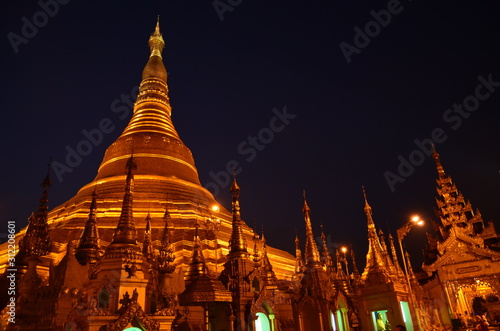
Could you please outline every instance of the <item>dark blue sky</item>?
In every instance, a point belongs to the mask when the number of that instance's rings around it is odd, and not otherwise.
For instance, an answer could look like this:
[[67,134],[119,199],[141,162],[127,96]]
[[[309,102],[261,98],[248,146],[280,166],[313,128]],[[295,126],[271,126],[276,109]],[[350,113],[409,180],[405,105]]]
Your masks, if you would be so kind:
[[[31,211],[37,207],[49,156],[64,165],[68,151],[87,139],[83,131],[96,129],[106,117],[114,127],[61,180],[52,172],[53,184],[49,197],[52,208],[65,201],[94,178],[106,148],[116,139],[129,120],[127,98],[140,82],[142,69],[149,56],[147,41],[154,28],[158,13],[166,45],[163,56],[167,68],[174,123],[185,144],[192,150],[203,185],[216,182],[215,173],[222,179],[229,162],[239,162],[242,216],[250,224],[264,224],[270,245],[292,251],[295,229],[303,233],[302,190],[306,188],[315,231],[319,234],[321,222],[333,244],[352,244],[362,266],[367,249],[366,228],[361,187],[365,185],[377,225],[393,232],[405,223],[415,211],[427,219],[433,219],[436,171],[431,157],[421,159],[415,140],[424,141],[434,135],[443,165],[473,206],[480,209],[485,219],[500,221],[499,129],[500,83],[500,27],[497,1],[468,2],[444,1],[276,1],[272,2],[234,1],[231,9],[218,14],[212,1],[195,2],[165,1],[89,3],[75,0],[47,7],[53,16],[43,13],[40,3],[29,1],[4,3],[0,14],[2,43],[0,107],[3,116],[0,127],[2,145],[0,207],[1,227],[12,218],[24,225]],[[391,187],[383,174],[388,171],[398,176],[399,156],[418,164]],[[420,260],[424,231],[414,230],[407,239],[416,261]],[[218,200],[229,208],[229,188],[219,184]],[[493,81],[485,88],[478,77]],[[277,116],[282,118],[285,106],[289,118],[272,120]],[[36,31],[24,26],[37,23]],[[344,55],[340,43],[352,54]]]

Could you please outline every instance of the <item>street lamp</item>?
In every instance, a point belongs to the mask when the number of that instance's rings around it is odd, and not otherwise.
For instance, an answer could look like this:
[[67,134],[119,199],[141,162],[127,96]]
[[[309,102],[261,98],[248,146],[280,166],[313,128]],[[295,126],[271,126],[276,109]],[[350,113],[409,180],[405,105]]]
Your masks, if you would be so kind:
[[349,277],[348,262],[346,256],[346,252],[348,251],[347,247],[343,246],[342,245],[341,250],[344,256],[344,261],[346,268],[347,277]]
[[[399,243],[401,254],[403,261],[405,272],[408,284],[408,291],[414,307],[415,309],[415,304],[412,291],[408,269],[406,261],[406,257],[403,248],[402,241],[410,231],[412,227],[416,225],[419,226],[423,226],[425,222],[417,215],[413,215],[407,223],[397,230],[398,241]],[[419,319],[417,315],[417,323],[420,324]]]
[[410,231],[412,227],[416,225],[419,226],[423,226],[425,222],[417,215],[415,215],[411,217],[411,219],[407,223],[397,230],[398,241],[399,243],[401,254],[403,261],[406,275],[408,276],[408,270],[407,266],[404,252],[402,244],[402,241]]

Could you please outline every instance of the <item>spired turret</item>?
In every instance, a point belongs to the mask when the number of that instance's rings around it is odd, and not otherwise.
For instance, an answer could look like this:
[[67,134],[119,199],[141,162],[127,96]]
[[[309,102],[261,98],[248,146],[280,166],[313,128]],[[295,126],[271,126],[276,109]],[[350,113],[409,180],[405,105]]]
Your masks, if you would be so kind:
[[314,237],[310,216],[310,209],[307,203],[305,191],[303,192],[304,202],[303,208],[302,210],[304,217],[306,233],[306,242],[305,251],[306,265],[309,267],[313,266],[316,268],[322,268],[322,265],[318,248]]

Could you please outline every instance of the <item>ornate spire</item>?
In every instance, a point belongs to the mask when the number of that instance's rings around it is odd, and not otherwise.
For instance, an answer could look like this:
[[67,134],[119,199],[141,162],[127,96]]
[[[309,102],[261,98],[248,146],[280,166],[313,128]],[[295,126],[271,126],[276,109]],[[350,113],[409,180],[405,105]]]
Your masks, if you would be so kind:
[[132,154],[126,164],[127,172],[125,190],[123,201],[121,214],[117,226],[115,230],[112,244],[126,244],[137,245],[137,233],[133,217],[133,196],[134,178],[133,171],[137,169],[133,156]]
[[[136,159],[146,161],[141,163],[140,174],[154,175],[177,180],[184,180],[200,186],[197,170],[195,166],[193,157],[190,151],[181,140],[175,128],[171,118],[172,110],[168,94],[169,90],[167,83],[167,72],[162,59],[161,53],[165,44],[160,29],[159,22],[157,22],[155,29],[148,42],[151,53],[142,73],[142,79],[133,111],[133,116],[121,135],[106,152],[95,180],[102,181],[114,176],[121,176],[120,170],[128,156],[125,152],[130,143],[134,145]],[[146,180],[157,181],[158,177],[151,176]],[[127,104],[133,105],[129,98]]]
[[300,242],[297,234],[296,232],[295,243],[295,253],[296,260],[295,269],[295,274],[299,274],[303,273],[304,269],[304,261],[300,247]]
[[354,250],[351,247],[350,253],[351,251],[351,256],[354,279],[356,280],[359,279],[360,276],[356,261]]
[[230,243],[229,242],[230,249],[229,253],[234,256],[247,256],[248,254],[244,237],[242,229],[243,221],[241,220],[239,199],[240,189],[236,181],[236,176],[234,176],[233,183],[231,187],[232,197],[233,197],[232,204],[232,213],[233,217],[232,224],[232,231]]
[[342,258],[338,249],[337,248],[335,253],[336,255],[336,259],[337,279],[343,279],[347,278],[346,272],[344,270],[342,266],[342,262],[343,258]]
[[162,240],[162,244],[166,245],[170,245],[171,241],[170,234],[170,228],[172,220],[171,221],[171,216],[168,209],[168,202],[167,205],[165,208],[164,219],[165,223],[164,228]]
[[363,188],[363,192],[365,204],[364,210],[367,217],[368,239],[369,246],[368,247],[368,252],[366,258],[366,265],[361,279],[366,280],[371,276],[375,282],[384,282],[388,281],[391,270],[391,266],[387,264],[389,263],[387,253],[379,238],[372,216],[372,209],[369,205],[364,187]]
[[324,233],[323,229],[323,225],[321,225],[321,239],[322,243],[321,260],[323,262],[325,270],[330,272],[333,271],[334,266],[333,263],[327,244],[327,239],[325,234]]
[[368,202],[367,197],[364,186],[362,186],[363,194],[365,203],[364,210],[367,217],[368,225],[370,229],[370,225],[373,225],[373,229],[375,226],[372,217],[372,209]]
[[444,169],[440,161],[440,156],[437,152],[434,145],[433,146],[433,152],[432,156],[436,164],[438,175],[441,178],[447,177],[447,176],[444,171]]
[[151,35],[149,39],[148,43],[150,50],[150,58],[143,71],[142,76],[143,84],[145,80],[152,79],[160,80],[162,82],[166,84],[167,80],[167,73],[165,67],[163,63],[161,54],[165,45],[162,35],[160,32],[159,17],[156,25],[155,30]]
[[162,240],[159,249],[159,255],[156,259],[158,265],[158,269],[160,273],[172,273],[176,267],[173,263],[175,259],[172,248],[171,243],[170,227],[171,221],[171,217],[168,211],[168,207],[166,207],[164,217],[165,222]]
[[418,280],[417,280],[416,276],[412,267],[410,256],[408,252],[405,252],[406,263],[407,263],[409,277],[412,284],[414,286],[418,284]]
[[48,205],[48,190],[51,185],[51,182],[49,174],[51,169],[50,162],[48,172],[42,183],[43,191],[36,217],[33,213],[28,219],[28,227],[25,235],[20,242],[19,249],[20,256],[31,257],[38,257],[46,255],[50,253],[51,244],[47,219]]
[[157,22],[154,33],[150,36],[148,43],[151,53],[150,57],[155,56],[162,57],[161,54],[165,45],[165,43],[160,32],[159,15],[157,21]]
[[379,229],[378,234],[380,243],[382,247],[383,252],[387,252],[387,247],[385,239],[385,235],[382,229]]
[[262,234],[261,238],[262,246],[262,261],[263,275],[267,289],[277,289],[277,279],[275,275],[271,264],[267,254],[267,247],[266,240],[264,234],[264,228],[262,225]]
[[308,266],[312,265],[319,268],[321,267],[321,261],[319,252],[315,241],[311,223],[310,218],[310,209],[307,203],[305,190],[303,193],[304,199],[303,213],[305,222],[306,230],[306,242],[305,253],[306,263]]
[[195,227],[193,243],[194,243],[193,252],[190,263],[187,270],[185,279],[188,283],[203,275],[206,275],[206,266],[204,257],[201,249],[199,236],[198,233],[199,229],[199,225],[196,221]]
[[404,275],[403,271],[400,266],[397,255],[395,247],[394,242],[393,236],[389,233],[389,236],[388,236],[391,250],[393,263],[395,267],[397,273],[399,277],[404,277]]
[[101,249],[99,245],[99,235],[97,225],[97,217],[96,190],[94,187],[94,191],[92,195],[92,199],[89,210],[89,215],[85,225],[85,227],[80,238],[78,246],[74,255],[81,265],[85,265],[88,263],[92,264],[97,262],[100,257],[100,253]]
[[143,249],[142,251],[144,256],[149,260],[153,260],[154,258],[154,248],[152,244],[151,233],[151,219],[150,212],[148,212],[148,214],[145,220],[146,220],[146,225],[144,239],[143,245]]
[[220,280],[209,275],[206,269],[206,265],[200,245],[200,241],[198,235],[199,224],[196,221],[193,243],[194,241],[193,253],[186,273],[185,280],[186,286],[184,291],[179,296],[179,303],[183,306],[204,306],[205,329],[208,329],[209,325],[209,317],[208,306],[216,302],[232,302],[232,296],[230,291],[224,286]]
[[259,240],[260,239],[258,234],[256,233],[258,232],[254,232],[253,240],[254,242],[254,249],[253,260],[255,268],[256,268],[260,267],[261,263],[261,261],[257,244]]
[[440,219],[444,229],[441,229],[441,233],[442,237],[447,238],[449,234],[449,228],[453,226],[457,226],[468,235],[472,236],[482,232],[484,225],[480,213],[474,213],[471,203],[465,199],[461,192],[457,188],[453,182],[451,177],[445,173],[444,169],[440,161],[440,156],[434,148],[433,157],[436,163],[438,175],[437,184],[437,189],[438,197],[435,199],[438,207],[437,214]]

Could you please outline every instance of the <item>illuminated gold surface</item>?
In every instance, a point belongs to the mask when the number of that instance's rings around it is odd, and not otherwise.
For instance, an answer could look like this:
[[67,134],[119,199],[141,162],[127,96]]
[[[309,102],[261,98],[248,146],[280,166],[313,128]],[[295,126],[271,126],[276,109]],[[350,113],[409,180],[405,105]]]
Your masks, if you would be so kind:
[[[53,247],[59,247],[56,252],[51,253],[51,258],[56,262],[62,260],[67,242],[79,240],[88,219],[93,190],[97,188],[96,210],[97,226],[103,249],[113,241],[113,234],[122,211],[125,181],[126,177],[124,173],[125,165],[132,152],[137,164],[137,169],[134,174],[134,207],[133,216],[138,233],[138,241],[142,242],[147,212],[151,214],[152,242],[159,240],[159,233],[163,226],[162,218],[167,207],[170,211],[175,229],[173,233],[173,245],[177,263],[186,266],[193,246],[191,239],[186,240],[182,236],[185,230],[193,231],[195,221],[204,222],[211,216],[220,220],[220,231],[216,233],[219,247],[216,262],[214,252],[208,248],[213,246],[213,242],[206,240],[203,251],[207,258],[209,269],[215,268],[215,262],[221,271],[224,259],[228,252],[228,243],[231,232],[232,214],[222,207],[218,210],[211,208],[220,205],[208,190],[201,186],[191,152],[180,139],[171,119],[171,108],[168,96],[167,74],[161,58],[161,52],[164,44],[158,25],[150,39],[151,55],[145,67],[138,97],[134,107],[134,115],[122,134],[107,150],[94,180],[83,186],[73,198],[49,211],[47,223],[50,225]],[[279,279],[291,279],[294,269],[294,258],[286,252],[268,247],[268,255]],[[4,270],[7,257],[7,245],[0,245],[0,270]],[[247,242],[253,238],[253,231],[242,221],[241,232]],[[27,229],[20,229],[17,240],[23,236]]]

